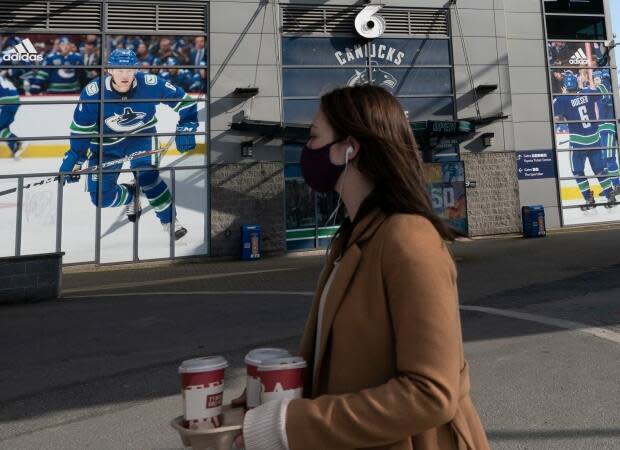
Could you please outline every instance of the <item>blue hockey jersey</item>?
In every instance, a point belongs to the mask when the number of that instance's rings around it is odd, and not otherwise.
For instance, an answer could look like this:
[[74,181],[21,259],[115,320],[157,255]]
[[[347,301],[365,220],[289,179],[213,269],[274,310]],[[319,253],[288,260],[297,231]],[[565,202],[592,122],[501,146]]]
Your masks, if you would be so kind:
[[[48,67],[37,70],[35,78],[32,81],[31,92],[36,93],[42,92],[45,90],[49,93],[72,93],[79,92],[80,88],[77,69],[61,67],[57,68]],[[49,55],[43,60],[43,65],[48,66],[78,66],[83,64],[82,57],[77,53],[72,52],[65,56],[57,52]]]
[[582,89],[577,95],[563,96],[556,96],[553,101],[554,116],[562,118],[567,121],[580,121],[566,124],[571,135],[570,139],[572,143],[588,146],[595,146],[599,140],[598,124],[592,122],[597,120],[596,104],[599,102],[600,96],[584,95],[599,91],[591,89]]
[[184,69],[178,69],[176,73],[174,74],[166,70],[160,73],[160,77],[168,81],[169,81],[175,85],[180,87],[187,91],[191,82],[191,74],[188,70]]
[[[129,93],[121,94],[113,89],[111,76],[106,76],[103,81],[103,100],[128,100],[122,102],[106,103],[104,107],[103,128],[102,132],[107,135],[113,135],[104,138],[104,151],[109,155],[114,153],[122,157],[126,147],[125,141],[131,139],[130,135],[137,134],[155,133],[157,120],[156,113],[156,105],[162,102],[180,114],[179,124],[198,121],[196,103],[183,89],[156,75],[137,72],[131,89]],[[99,129],[99,115],[100,103],[81,103],[75,108],[71,130],[71,149],[85,159],[90,144],[98,145],[98,140],[95,136]],[[82,91],[80,101],[95,101],[100,100],[101,78],[97,78],[87,85]],[[158,101],[131,101],[142,99],[161,99]],[[91,136],[92,140],[77,138]]]
[[18,91],[11,81],[0,75],[0,138],[4,138],[2,131],[3,129],[8,127],[13,121],[19,106],[20,97],[19,99]]
[[600,99],[599,106],[599,118],[602,120],[614,120],[614,115],[613,98],[611,94],[612,90],[608,77],[604,77],[601,84],[596,88],[600,93],[605,94]]

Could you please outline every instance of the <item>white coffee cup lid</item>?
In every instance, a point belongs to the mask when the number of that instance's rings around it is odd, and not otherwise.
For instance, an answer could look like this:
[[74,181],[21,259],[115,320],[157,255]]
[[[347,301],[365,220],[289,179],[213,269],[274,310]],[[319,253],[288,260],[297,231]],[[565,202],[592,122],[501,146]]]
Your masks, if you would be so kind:
[[228,367],[228,363],[224,357],[220,356],[209,356],[207,357],[201,357],[183,361],[178,369],[179,373],[197,373],[218,370]]
[[306,361],[301,357],[280,357],[266,360],[262,362],[258,365],[258,371],[270,371],[274,370],[295,369],[303,368],[307,367]]
[[245,363],[251,365],[258,366],[262,362],[266,360],[271,359],[283,357],[287,357],[291,356],[287,350],[278,348],[259,348],[251,350],[246,356],[245,359]]

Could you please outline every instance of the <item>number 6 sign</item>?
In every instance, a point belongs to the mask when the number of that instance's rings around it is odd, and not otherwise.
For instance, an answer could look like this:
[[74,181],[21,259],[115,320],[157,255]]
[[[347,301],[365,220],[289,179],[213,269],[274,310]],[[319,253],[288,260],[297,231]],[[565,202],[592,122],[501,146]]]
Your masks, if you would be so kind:
[[382,16],[375,14],[384,6],[380,5],[369,5],[359,12],[355,19],[355,28],[359,35],[365,38],[370,39],[376,38],[380,36],[384,33],[386,26],[384,18]]

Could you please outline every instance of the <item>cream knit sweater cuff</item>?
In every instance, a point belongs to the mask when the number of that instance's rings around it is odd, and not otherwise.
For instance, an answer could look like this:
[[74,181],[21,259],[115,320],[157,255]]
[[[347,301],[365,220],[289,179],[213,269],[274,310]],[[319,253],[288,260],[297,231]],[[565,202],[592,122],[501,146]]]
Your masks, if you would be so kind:
[[243,432],[246,450],[289,450],[288,441],[286,434],[286,413],[288,404],[290,400],[286,399],[281,401],[274,401],[268,402],[247,412],[244,419]]

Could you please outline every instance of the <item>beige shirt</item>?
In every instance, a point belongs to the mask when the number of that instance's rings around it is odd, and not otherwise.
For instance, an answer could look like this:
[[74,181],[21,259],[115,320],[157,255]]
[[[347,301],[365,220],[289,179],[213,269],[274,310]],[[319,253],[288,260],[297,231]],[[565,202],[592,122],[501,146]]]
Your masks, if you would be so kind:
[[339,262],[335,261],[332,269],[328,279],[323,289],[320,300],[318,315],[315,343],[314,362],[313,367],[317,367],[316,361],[318,360],[320,348],[320,340],[322,328],[322,319],[326,301],[329,290],[338,268]]

